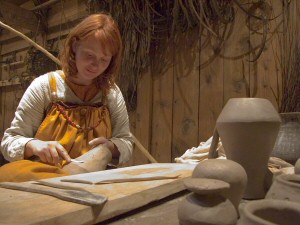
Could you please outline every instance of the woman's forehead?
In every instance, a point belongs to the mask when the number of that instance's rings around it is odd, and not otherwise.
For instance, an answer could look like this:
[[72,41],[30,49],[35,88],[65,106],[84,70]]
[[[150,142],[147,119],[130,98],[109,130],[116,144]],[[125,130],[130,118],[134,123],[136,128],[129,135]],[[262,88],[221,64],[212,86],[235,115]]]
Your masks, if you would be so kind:
[[81,48],[82,49],[94,52],[100,52],[105,55],[110,56],[112,55],[110,51],[109,47],[107,47],[106,43],[104,43],[99,39],[95,37],[94,38],[92,34],[91,36],[88,37],[79,41],[79,45]]

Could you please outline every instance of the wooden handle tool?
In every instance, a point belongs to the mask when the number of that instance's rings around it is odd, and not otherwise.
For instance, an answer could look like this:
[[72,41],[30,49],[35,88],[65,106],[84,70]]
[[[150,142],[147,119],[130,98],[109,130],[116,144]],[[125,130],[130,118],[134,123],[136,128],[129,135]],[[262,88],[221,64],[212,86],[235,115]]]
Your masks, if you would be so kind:
[[41,184],[37,183],[30,183],[26,182],[22,183],[8,182],[2,182],[0,185],[1,188],[11,189],[16,190],[35,193],[43,194],[52,196],[62,200],[73,202],[90,206],[97,206],[105,204],[108,199],[104,196],[94,194],[83,189],[81,190],[77,188],[68,187],[63,185],[57,185],[55,188],[55,184],[49,184],[45,182],[41,182]]

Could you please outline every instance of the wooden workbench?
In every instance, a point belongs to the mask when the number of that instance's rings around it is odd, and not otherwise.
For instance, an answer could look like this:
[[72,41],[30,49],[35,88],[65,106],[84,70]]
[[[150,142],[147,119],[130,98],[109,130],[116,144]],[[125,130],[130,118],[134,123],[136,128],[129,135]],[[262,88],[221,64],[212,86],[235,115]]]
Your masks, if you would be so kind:
[[185,198],[191,191],[185,190],[169,196],[160,200],[150,203],[144,206],[126,213],[115,217],[110,219],[103,222],[97,223],[97,225],[162,225],[160,224],[167,225],[179,225],[178,214],[178,207],[181,201],[185,199]]
[[[76,179],[80,178],[87,179],[92,176],[107,178],[112,177],[117,174],[136,175],[141,173],[159,175],[179,175],[178,178],[155,180],[106,184],[67,183],[76,187],[81,187],[95,194],[100,194],[108,197],[108,201],[102,206],[95,206],[93,207],[65,201],[50,196],[27,192],[0,188],[0,224],[41,224],[45,225],[50,224],[62,224],[66,225],[70,224],[74,225],[79,224],[96,224],[100,222],[107,224],[104,221],[117,217],[125,213],[142,207],[154,202],[184,191],[183,180],[190,176],[194,168],[194,165],[170,163],[164,164],[149,164],[104,171],[87,174],[76,175],[60,178],[47,179],[48,181],[59,182],[63,179]],[[177,207],[175,202],[174,207]]]

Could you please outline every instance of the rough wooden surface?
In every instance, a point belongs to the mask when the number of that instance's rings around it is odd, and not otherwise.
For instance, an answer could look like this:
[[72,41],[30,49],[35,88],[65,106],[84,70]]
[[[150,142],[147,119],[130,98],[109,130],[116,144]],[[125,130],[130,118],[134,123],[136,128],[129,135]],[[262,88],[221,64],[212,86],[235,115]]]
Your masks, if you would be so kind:
[[[273,13],[269,15],[271,19],[268,23],[268,31],[266,47],[262,53],[260,59],[256,62],[250,64],[250,89],[251,97],[255,97],[266,98],[271,101],[274,107],[278,109],[278,98],[280,91],[281,85],[279,85],[282,81],[281,73],[283,65],[280,65],[280,52],[282,51],[281,47],[282,43],[281,42],[279,33],[283,31],[283,4],[280,4],[281,0],[274,0],[269,2],[269,7],[272,7]],[[261,29],[259,32],[250,32],[250,41],[253,47],[260,46],[262,38],[262,24]],[[258,21],[252,19],[253,23]],[[290,3],[295,4],[295,1]],[[293,19],[289,22],[292,23]],[[294,5],[292,8],[296,6]]]
[[[225,105],[230,98],[249,97],[249,63],[249,55],[244,54],[249,51],[249,28],[245,25],[245,21],[247,21],[247,15],[240,10],[237,10],[235,17],[236,19],[232,22],[229,36],[224,42],[224,50],[220,53],[224,59],[223,64],[223,78],[224,82],[223,87],[223,104]],[[249,0],[243,0],[240,4],[247,4]]]
[[[159,225],[163,224],[164,225],[180,225],[178,217],[178,206],[191,192],[187,190],[174,194],[156,202],[151,203],[138,209],[132,211],[104,222],[97,223],[97,225],[155,225],[155,224]],[[246,203],[251,201],[242,199],[239,206],[239,212],[241,213]]]
[[[173,107],[173,126],[172,134],[173,132],[172,145],[172,159],[179,157],[188,149],[194,146],[199,146],[198,135],[193,135],[198,133],[198,117],[199,79],[199,39],[196,38],[199,34],[197,29],[178,36],[175,41],[175,44],[178,51],[174,57],[174,87],[173,94],[174,92]],[[190,39],[189,43],[184,41]]]
[[206,45],[209,36],[209,32],[203,30],[203,34],[200,38],[200,78],[199,76],[200,81],[199,92],[200,90],[199,101],[199,142],[203,142],[212,136],[214,129],[216,121],[223,107],[224,102],[223,95],[224,91],[223,88],[224,82],[223,65],[224,59],[214,51],[213,45],[215,45],[217,41],[212,39]]
[[[149,140],[151,129],[151,118],[152,96],[152,84],[151,76],[149,68],[141,74],[140,78],[140,82],[138,83],[137,90],[138,93],[137,98],[136,119],[135,123],[136,127],[134,132],[132,132],[135,136],[148,151],[150,151],[150,138]],[[150,162],[145,155],[139,150],[137,146],[135,146],[133,160],[134,165],[144,164]]]
[[[164,38],[161,42],[156,53],[153,58],[152,74],[153,84],[152,122],[151,145],[151,153],[159,162],[164,163],[172,161],[172,122],[173,100],[173,94],[174,76],[173,78],[174,69],[173,54],[174,56],[175,47],[172,39]],[[166,68],[163,71],[162,65]]]
[[[194,165],[167,163],[165,164],[150,164],[92,173],[94,176],[96,173],[101,177],[109,177],[114,173],[124,173],[133,175],[137,173],[167,174],[171,175],[180,172],[180,178],[174,179],[167,179],[151,181],[131,182],[108,184],[94,185],[78,183],[68,183],[70,186],[81,187],[92,193],[104,195],[109,199],[103,207],[99,206],[92,207],[65,201],[49,196],[34,193],[30,193],[14,190],[0,189],[0,212],[1,224],[41,224],[45,225],[50,224],[61,224],[66,225],[70,224],[74,225],[79,224],[94,224],[120,215],[131,210],[141,207],[151,202],[159,200],[185,189],[182,180],[191,175]],[[55,182],[65,178],[56,178],[48,179],[48,181]],[[82,177],[89,176],[92,174],[82,174]],[[15,212],[13,217],[11,212]]]
[[167,197],[163,199],[156,202],[151,203],[138,209],[132,211],[125,214],[97,224],[98,225],[155,225],[155,224],[159,225],[163,224],[164,225],[179,225],[178,214],[178,206],[180,203],[190,192],[186,190]]

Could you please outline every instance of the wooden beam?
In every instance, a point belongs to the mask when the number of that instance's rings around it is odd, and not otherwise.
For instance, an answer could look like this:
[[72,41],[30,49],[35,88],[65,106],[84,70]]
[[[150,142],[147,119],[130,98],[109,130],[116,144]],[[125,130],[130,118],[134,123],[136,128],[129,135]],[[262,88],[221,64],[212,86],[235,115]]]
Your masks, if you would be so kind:
[[1,14],[0,20],[12,26],[25,28],[31,31],[36,32],[39,26],[39,30],[44,30],[44,28],[40,22],[40,26],[38,20],[34,13],[29,10],[27,10],[11,3],[3,0],[0,0],[0,6],[1,4],[0,11],[0,16]]
[[29,0],[10,0],[10,3],[17,5],[21,5],[27,2]]
[[50,0],[48,1],[47,1],[41,4],[37,5],[33,8],[30,10],[34,11],[43,9],[49,7],[53,4],[57,3],[57,2],[61,0]]
[[[15,78],[17,79],[7,80],[0,80],[0,88],[3,87],[17,85],[19,85],[23,82],[19,79],[21,78]],[[36,77],[32,76],[28,76],[30,77],[25,77],[27,78],[25,79],[32,80]]]

